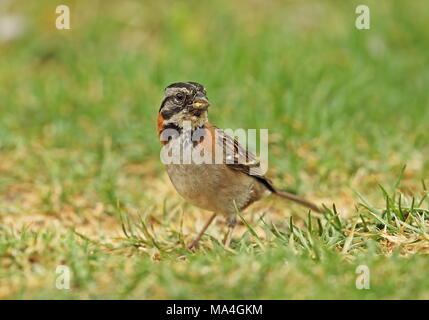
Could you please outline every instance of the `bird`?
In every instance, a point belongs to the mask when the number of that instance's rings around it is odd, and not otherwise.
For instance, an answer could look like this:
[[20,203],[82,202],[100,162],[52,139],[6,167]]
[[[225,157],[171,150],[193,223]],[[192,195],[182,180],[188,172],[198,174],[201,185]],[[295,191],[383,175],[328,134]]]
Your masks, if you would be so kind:
[[[220,215],[226,219],[227,229],[223,241],[224,246],[229,248],[234,228],[237,223],[237,214],[241,212],[254,202],[271,194],[290,200],[317,212],[322,212],[321,208],[317,205],[292,193],[278,189],[260,170],[260,160],[250,151],[239,143],[236,138],[228,135],[222,130],[210,123],[208,119],[208,111],[210,104],[205,87],[197,82],[176,82],[166,86],[159,111],[157,122],[158,137],[161,143],[161,158],[166,167],[167,174],[176,190],[186,201],[197,207],[213,213],[200,231],[187,247],[192,250],[198,246],[199,241],[215,218]],[[189,157],[196,154],[203,157],[204,162],[198,157]]]

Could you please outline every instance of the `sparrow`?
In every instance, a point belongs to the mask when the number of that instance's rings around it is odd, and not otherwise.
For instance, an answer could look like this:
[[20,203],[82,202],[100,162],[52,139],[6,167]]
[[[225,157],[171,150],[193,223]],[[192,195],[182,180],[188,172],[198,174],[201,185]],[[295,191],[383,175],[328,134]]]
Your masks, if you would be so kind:
[[[237,214],[256,201],[271,194],[293,201],[316,212],[321,212],[320,208],[315,204],[296,195],[276,188],[270,180],[261,173],[260,166],[260,160],[251,152],[244,147],[234,138],[228,135],[222,130],[211,124],[208,120],[208,109],[210,105],[205,88],[201,84],[194,82],[179,82],[168,85],[164,90],[165,94],[160,107],[157,121],[158,137],[162,144],[161,157],[166,166],[166,170],[173,185],[179,194],[190,203],[202,209],[211,211],[212,215],[188,247],[194,249],[205,232],[217,215],[225,216],[228,228],[223,241],[225,246],[229,246],[234,228],[237,222]],[[186,157],[185,155],[203,155],[203,161],[197,157]]]

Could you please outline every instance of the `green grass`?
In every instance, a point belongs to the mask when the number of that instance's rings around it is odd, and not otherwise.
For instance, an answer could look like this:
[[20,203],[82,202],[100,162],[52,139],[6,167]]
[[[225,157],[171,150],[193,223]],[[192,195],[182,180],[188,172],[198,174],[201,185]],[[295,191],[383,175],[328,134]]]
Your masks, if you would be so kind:
[[[0,14],[13,13],[23,16],[26,28],[21,37],[0,44],[0,298],[202,298],[241,299],[332,298],[429,298],[429,283],[423,272],[428,269],[429,237],[427,188],[429,167],[428,94],[429,5],[424,1],[365,1],[371,10],[371,30],[359,31],[354,26],[356,1],[243,1],[210,1],[144,2],[134,1],[62,1],[70,5],[72,31],[55,30],[55,4],[50,1],[12,2]],[[174,191],[159,160],[160,147],[155,132],[157,114],[164,87],[173,81],[198,81],[206,86],[211,103],[210,121],[223,128],[268,128],[270,133],[269,174],[277,185],[295,191],[328,207],[325,215],[308,217],[306,210],[274,198],[265,200],[244,212],[230,251],[219,245],[226,225],[220,220],[210,228],[197,252],[191,253],[184,248],[209,215],[185,203]],[[71,290],[55,289],[55,268],[63,263],[72,269]],[[356,266],[367,265],[371,273],[371,289],[356,290]]]

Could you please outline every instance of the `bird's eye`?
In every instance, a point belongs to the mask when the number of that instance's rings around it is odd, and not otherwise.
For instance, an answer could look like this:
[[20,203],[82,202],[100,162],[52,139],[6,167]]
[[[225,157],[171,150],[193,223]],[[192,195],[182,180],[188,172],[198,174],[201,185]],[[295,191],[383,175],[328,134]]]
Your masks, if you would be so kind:
[[182,93],[180,92],[176,94],[176,99],[179,101],[183,101],[185,97],[186,96]]

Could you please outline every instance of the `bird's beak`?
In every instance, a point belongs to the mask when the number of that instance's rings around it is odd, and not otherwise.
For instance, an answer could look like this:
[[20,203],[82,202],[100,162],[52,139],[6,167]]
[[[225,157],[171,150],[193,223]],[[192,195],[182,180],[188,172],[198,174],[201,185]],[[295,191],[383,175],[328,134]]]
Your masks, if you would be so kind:
[[198,109],[207,109],[210,105],[210,104],[207,98],[203,95],[197,95],[194,99],[192,105],[193,108]]

